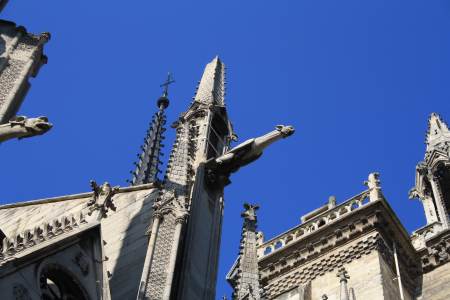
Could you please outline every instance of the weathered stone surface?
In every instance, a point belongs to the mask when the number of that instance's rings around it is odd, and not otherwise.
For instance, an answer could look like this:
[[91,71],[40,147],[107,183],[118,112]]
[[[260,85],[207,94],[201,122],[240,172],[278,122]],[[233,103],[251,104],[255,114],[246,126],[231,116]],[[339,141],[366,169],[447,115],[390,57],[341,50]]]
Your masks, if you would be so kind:
[[22,27],[17,27],[14,23],[0,20],[0,124],[6,123],[16,114],[30,85],[28,79],[37,75],[39,69],[42,64],[46,63],[47,59],[43,53],[43,47],[50,37],[48,33],[37,35],[30,34]]

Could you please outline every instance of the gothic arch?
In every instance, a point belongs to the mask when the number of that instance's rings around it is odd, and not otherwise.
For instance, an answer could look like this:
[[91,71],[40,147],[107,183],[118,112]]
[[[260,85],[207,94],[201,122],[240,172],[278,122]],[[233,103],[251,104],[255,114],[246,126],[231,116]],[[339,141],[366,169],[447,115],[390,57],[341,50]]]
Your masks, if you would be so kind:
[[40,266],[37,275],[38,285],[41,299],[46,300],[90,300],[87,293],[76,276],[65,267],[55,262],[50,263],[46,263]]

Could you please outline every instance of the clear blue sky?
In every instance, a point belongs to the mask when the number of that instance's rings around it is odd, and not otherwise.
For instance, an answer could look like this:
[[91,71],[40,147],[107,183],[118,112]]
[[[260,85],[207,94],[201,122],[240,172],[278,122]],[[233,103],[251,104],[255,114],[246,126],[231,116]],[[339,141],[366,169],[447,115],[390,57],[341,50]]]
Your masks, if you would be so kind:
[[[299,223],[299,217],[326,202],[329,195],[337,195],[338,203],[364,190],[362,183],[371,171],[380,171],[384,194],[407,229],[411,231],[423,225],[425,221],[420,202],[407,199],[407,192],[414,183],[415,164],[424,157],[424,141],[429,113],[436,111],[450,122],[450,1],[397,1],[389,0],[367,1],[127,1],[38,1],[14,0],[5,8],[1,17],[25,26],[31,32],[50,31],[53,37],[45,48],[49,60],[35,80],[20,113],[28,116],[47,115],[55,125],[51,132],[41,137],[1,144],[0,204],[88,191],[90,178],[124,186],[143,138],[160,92],[159,85],[169,70],[173,72],[177,82],[172,87],[168,118],[171,122],[188,106],[205,64],[218,53],[228,67],[228,87],[227,100],[230,116],[241,140],[264,133],[280,123],[295,125],[297,131],[294,136],[275,145],[266,152],[261,159],[232,177],[233,184],[226,189],[226,203],[217,291],[217,297],[231,293],[224,278],[237,254],[241,228],[240,212],[244,201],[260,203],[259,220],[260,228],[269,238]],[[166,150],[170,148],[173,134],[168,135]]]

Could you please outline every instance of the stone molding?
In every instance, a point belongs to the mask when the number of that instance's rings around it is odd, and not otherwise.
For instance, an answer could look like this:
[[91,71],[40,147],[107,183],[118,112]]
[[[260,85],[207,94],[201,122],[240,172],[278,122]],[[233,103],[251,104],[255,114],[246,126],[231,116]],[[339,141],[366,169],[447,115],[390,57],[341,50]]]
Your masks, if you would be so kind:
[[[15,203],[10,204],[0,205],[0,209],[6,209],[15,208],[33,205],[47,204],[72,200],[76,200],[93,197],[94,193],[92,192],[85,192],[87,193],[82,193],[62,196],[35,200],[21,202]],[[125,187],[121,187],[117,190],[116,194],[125,193],[134,191],[145,190],[149,189],[160,188],[160,186],[157,182],[152,183],[134,186]]]
[[12,237],[5,237],[3,240],[3,244],[0,250],[0,266],[9,261],[15,258],[16,254],[20,253],[25,250],[47,241],[66,234],[75,230],[88,223],[83,212],[80,211],[77,215],[72,214],[68,216],[64,216],[54,219],[49,222],[44,222],[37,226],[32,230],[28,229]]
[[[334,272],[346,264],[365,255],[369,254],[373,251],[379,249],[384,242],[379,233],[375,233],[349,247],[340,251],[336,254],[329,255],[310,264],[286,276],[280,277],[280,275],[296,267],[309,260],[309,258],[300,257],[300,260],[284,262],[284,268],[281,268],[277,271],[261,270],[264,293],[265,298],[270,298],[292,289],[301,284],[306,284],[317,277],[329,272]],[[268,283],[268,281],[277,278],[278,276],[279,280]]]
[[[353,212],[356,211],[370,203],[368,198],[370,194],[370,190],[366,190],[346,201],[310,219],[306,222],[270,240],[265,242],[258,247],[258,256],[261,260],[266,256],[274,254],[284,248],[284,246],[306,238],[318,230],[335,223],[340,220],[348,216]],[[264,253],[267,248],[271,249],[271,252],[266,254]],[[276,248],[278,244],[280,247]]]
[[439,236],[437,236],[431,240],[426,241],[426,248],[424,248],[419,252],[421,259],[423,273],[427,273],[431,271],[440,266],[450,262],[450,231],[445,231]]

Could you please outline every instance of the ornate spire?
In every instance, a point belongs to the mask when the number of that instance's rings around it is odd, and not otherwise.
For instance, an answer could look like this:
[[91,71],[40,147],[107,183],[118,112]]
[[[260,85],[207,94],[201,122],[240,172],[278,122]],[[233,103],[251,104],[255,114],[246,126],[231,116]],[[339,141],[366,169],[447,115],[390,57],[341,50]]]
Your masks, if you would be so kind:
[[445,143],[450,141],[450,133],[449,129],[447,125],[438,114],[432,113],[429,118],[428,125],[428,129],[426,137],[427,152],[434,149],[438,146]]
[[241,215],[244,219],[240,248],[240,251],[238,259],[232,269],[227,276],[227,280],[232,284],[234,290],[233,295],[233,299],[237,300],[244,299],[258,300],[261,299],[260,290],[259,279],[258,260],[257,256],[258,234],[256,231],[257,227],[257,220],[256,211],[260,206],[245,203],[244,206],[245,210]]
[[159,166],[162,163],[160,159],[161,154],[161,149],[163,146],[162,141],[164,137],[163,133],[167,130],[164,126],[166,123],[165,109],[169,106],[168,91],[168,86],[175,81],[174,80],[169,72],[168,75],[167,80],[160,86],[165,88],[162,95],[157,101],[157,105],[159,109],[154,115],[150,124],[150,127],[144,140],[144,143],[141,147],[142,152],[138,156],[138,162],[135,162],[136,169],[133,173],[132,171],[133,177],[130,185],[136,185],[154,182],[158,180],[157,176],[160,171]]
[[224,106],[225,92],[225,67],[217,55],[210,63],[206,66],[198,87],[196,94],[194,98],[194,102],[199,102],[208,104],[212,104]]
[[340,280],[340,300],[350,300],[349,292],[348,290],[347,283],[349,278],[350,280],[350,277],[344,267],[343,267],[338,270],[337,276]]

